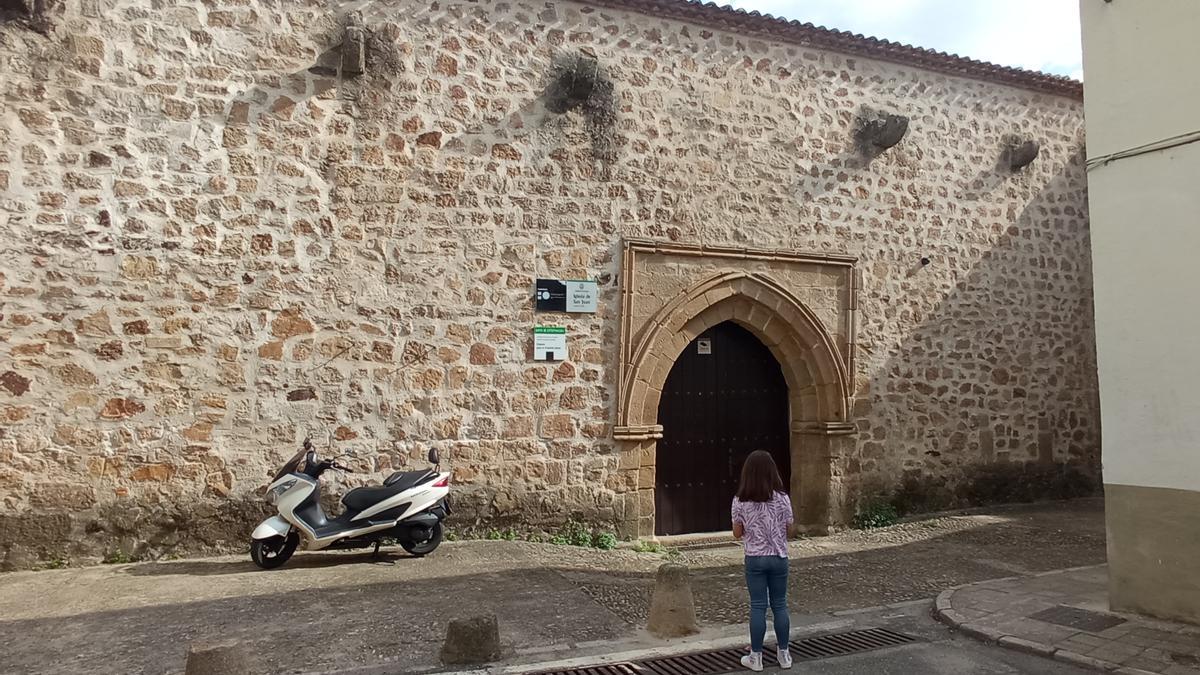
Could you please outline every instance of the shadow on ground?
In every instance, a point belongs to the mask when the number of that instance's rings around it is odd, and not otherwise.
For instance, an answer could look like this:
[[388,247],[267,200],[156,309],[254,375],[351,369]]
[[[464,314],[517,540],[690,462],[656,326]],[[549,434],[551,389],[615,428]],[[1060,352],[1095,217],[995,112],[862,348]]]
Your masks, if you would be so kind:
[[[203,560],[175,562],[155,562],[129,566],[123,571],[134,576],[211,576],[252,573],[261,570],[248,559],[244,561],[209,561]],[[402,552],[381,550],[377,556],[370,552],[362,553],[350,553],[335,555],[306,555],[301,551],[285,564],[288,569],[317,569],[329,567],[340,567],[348,565],[395,565],[403,561],[415,558]]]
[[[0,622],[0,639],[5,645],[0,671],[28,673],[181,673],[187,645],[200,640],[243,640],[254,644],[268,673],[290,673],[391,662],[400,673],[434,666],[446,623],[452,618],[494,611],[499,618],[504,642],[515,649],[623,638],[634,634],[647,612],[658,557],[623,556],[637,563],[638,570],[603,568],[592,561],[609,559],[594,553],[528,545],[476,542],[445,554],[445,562],[388,554],[396,581],[354,584],[354,567],[378,571],[370,554],[298,555],[285,569],[257,573],[248,561],[205,561],[147,564],[112,571],[113,576],[172,577],[171,584],[185,583],[186,576],[218,577],[204,584],[227,584],[232,597],[155,606],[153,595],[129,609]],[[921,538],[921,527],[943,527],[920,522],[877,533],[855,533],[839,540],[836,546],[870,549],[822,554],[822,547],[835,545],[825,539],[805,542],[806,552],[792,561],[790,602],[793,612],[806,614],[930,597],[949,586],[1003,576],[1104,562],[1103,516],[1099,506],[1059,505],[972,520],[950,521],[949,532]],[[745,621],[746,596],[736,550],[685,553],[685,559],[692,567],[697,609],[703,622],[721,624]],[[453,564],[475,548],[484,560],[507,547],[522,546],[545,559],[545,566],[530,566],[527,560],[500,571],[460,574],[428,565]],[[289,571],[315,580],[310,570],[336,567],[343,573],[328,570],[330,587],[308,584],[286,589]],[[105,593],[103,577],[78,593]],[[20,593],[19,583],[6,593]]]

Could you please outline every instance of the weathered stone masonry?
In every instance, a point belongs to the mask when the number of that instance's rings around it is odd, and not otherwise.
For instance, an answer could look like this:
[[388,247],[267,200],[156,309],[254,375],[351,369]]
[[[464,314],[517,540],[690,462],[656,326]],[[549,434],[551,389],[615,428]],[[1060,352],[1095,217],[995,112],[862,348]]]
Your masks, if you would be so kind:
[[[353,19],[316,0],[67,0],[49,5],[45,35],[17,21],[0,26],[0,543],[12,566],[39,556],[205,549],[240,544],[263,509],[256,490],[306,433],[356,456],[358,468],[377,474],[421,463],[427,446],[437,445],[452,467],[464,520],[551,524],[573,515],[644,533],[654,438],[618,428],[622,352],[622,256],[626,242],[853,257],[857,279],[784,288],[807,306],[838,345],[849,391],[829,470],[837,480],[827,520],[837,524],[863,493],[894,483],[905,470],[953,484],[973,464],[1002,460],[1096,464],[1098,432],[1081,104],[1064,86],[1051,92],[1034,77],[963,66],[970,78],[947,74],[947,58],[925,68],[886,55],[818,47],[751,31],[766,20],[692,7],[672,18],[665,2],[604,2],[374,2]],[[534,277],[597,278],[603,291],[597,315],[568,317],[570,360],[546,365],[529,360]],[[779,269],[689,254],[662,267],[687,289],[705,273],[755,274],[759,286],[788,281]],[[910,128],[901,143],[869,159],[860,152],[854,130],[877,112],[907,116]],[[1037,139],[1042,149],[1033,164],[1014,174],[1002,165],[1009,138]],[[597,77],[579,86],[569,76],[594,59]],[[851,287],[856,287],[853,344],[845,329]]]

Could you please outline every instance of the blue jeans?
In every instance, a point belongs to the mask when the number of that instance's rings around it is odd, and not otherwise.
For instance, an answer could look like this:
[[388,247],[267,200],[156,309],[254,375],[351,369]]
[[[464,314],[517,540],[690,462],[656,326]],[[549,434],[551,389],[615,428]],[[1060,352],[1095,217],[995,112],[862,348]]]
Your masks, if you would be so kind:
[[785,648],[790,639],[790,619],[788,614],[786,593],[789,567],[787,558],[775,556],[746,556],[745,561],[745,574],[751,602],[750,623],[751,651],[762,653],[766,627],[766,610],[769,604],[771,608],[778,647]]

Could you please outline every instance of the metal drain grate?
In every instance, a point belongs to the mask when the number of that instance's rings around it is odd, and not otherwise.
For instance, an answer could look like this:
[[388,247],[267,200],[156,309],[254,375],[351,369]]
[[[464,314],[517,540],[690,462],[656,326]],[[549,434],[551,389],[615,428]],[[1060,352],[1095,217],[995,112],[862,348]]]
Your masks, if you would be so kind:
[[916,638],[882,628],[871,628],[862,630],[795,640],[789,644],[794,660],[809,660],[869,651],[917,642]]
[[[733,648],[699,653],[579,668],[538,672],[533,675],[713,675],[743,670],[739,659],[747,653],[746,648]],[[794,640],[789,645],[794,661],[798,662],[847,655],[915,643],[917,638],[881,628],[867,629]],[[771,667],[777,665],[773,650],[764,650],[764,666]]]

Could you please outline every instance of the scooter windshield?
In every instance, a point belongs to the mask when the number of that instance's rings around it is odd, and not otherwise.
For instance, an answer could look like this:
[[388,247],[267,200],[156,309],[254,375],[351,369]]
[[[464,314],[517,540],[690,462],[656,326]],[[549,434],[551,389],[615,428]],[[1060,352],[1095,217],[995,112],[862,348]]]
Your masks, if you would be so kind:
[[273,483],[288,474],[297,472],[301,464],[305,461],[306,455],[306,450],[302,449],[285,463],[279,471],[274,476],[271,482]]

